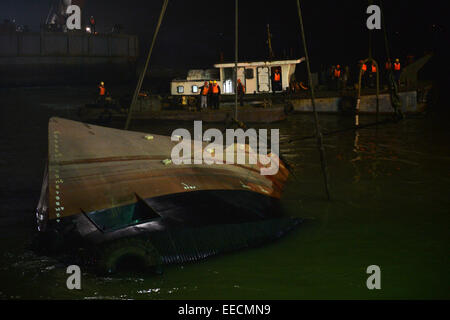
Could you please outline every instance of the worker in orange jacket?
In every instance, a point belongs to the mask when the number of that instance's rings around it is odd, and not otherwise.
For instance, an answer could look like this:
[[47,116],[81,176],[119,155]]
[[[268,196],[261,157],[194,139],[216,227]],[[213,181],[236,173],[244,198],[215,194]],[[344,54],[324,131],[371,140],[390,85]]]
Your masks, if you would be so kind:
[[336,90],[340,89],[340,84],[342,72],[341,68],[339,64],[338,63],[334,69],[333,73],[334,85],[334,89]]
[[275,69],[273,76],[273,91],[282,91],[281,74],[279,68]]
[[401,66],[399,59],[397,58],[394,63],[394,76],[398,86],[400,86],[400,82]]
[[106,90],[104,82],[103,81],[99,83],[98,90],[99,88],[98,97],[97,99],[99,104],[103,107],[105,103],[106,94]]
[[211,102],[212,108],[215,109],[219,109],[220,96],[221,92],[219,84],[214,79],[212,86],[210,86]]
[[376,83],[376,80],[377,68],[374,62],[372,62],[370,67],[370,71],[368,75],[369,81],[369,87],[374,88]]
[[[359,68],[361,71],[361,86],[363,89],[366,85],[367,81],[367,66],[362,59],[361,61],[360,59],[359,64]],[[358,82],[358,79],[356,79],[356,82]],[[358,73],[359,75],[359,72]]]

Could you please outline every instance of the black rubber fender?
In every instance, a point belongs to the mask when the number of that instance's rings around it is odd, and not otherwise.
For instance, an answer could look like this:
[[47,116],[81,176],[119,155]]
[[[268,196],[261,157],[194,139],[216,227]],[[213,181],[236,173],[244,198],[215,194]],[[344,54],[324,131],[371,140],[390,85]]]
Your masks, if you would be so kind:
[[118,270],[118,266],[122,259],[132,258],[140,261],[145,269],[151,271],[151,270],[159,272],[161,264],[161,259],[159,254],[155,247],[152,244],[150,240],[139,238],[127,238],[125,239],[121,239],[101,245],[97,251],[96,258],[95,267],[98,273],[103,274],[115,274]]

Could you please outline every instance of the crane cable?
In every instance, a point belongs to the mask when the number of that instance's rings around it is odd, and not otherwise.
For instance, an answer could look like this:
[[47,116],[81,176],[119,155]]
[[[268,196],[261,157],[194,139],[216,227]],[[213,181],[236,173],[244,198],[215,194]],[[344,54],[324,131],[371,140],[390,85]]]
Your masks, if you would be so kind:
[[405,117],[404,116],[401,110],[401,102],[400,98],[398,94],[398,87],[393,75],[392,68],[392,64],[390,54],[387,32],[384,16],[384,11],[382,3],[382,0],[379,1],[380,5],[382,22],[386,54],[387,61],[391,62],[391,67],[388,72],[388,77],[390,97],[391,105],[395,112],[394,117],[399,120]]
[[149,64],[150,58],[152,54],[153,49],[162,21],[168,4],[168,0],[164,0],[159,18],[154,34],[153,38],[145,64],[137,84],[133,97],[128,113],[126,122],[125,126],[125,130],[128,130],[130,123],[133,109],[136,104],[143,82]]
[[321,165],[324,181],[325,189],[328,200],[331,200],[330,194],[328,177],[328,173],[323,142],[323,138],[319,124],[318,116],[317,111],[315,105],[314,89],[311,74],[310,68],[310,64],[306,42],[302,16],[300,4],[300,0],[297,0],[297,5],[298,11],[299,21],[301,32],[303,45],[305,53],[306,62],[309,84],[311,95],[311,101],[313,109],[315,126],[315,130],[317,141],[317,145],[319,150]]

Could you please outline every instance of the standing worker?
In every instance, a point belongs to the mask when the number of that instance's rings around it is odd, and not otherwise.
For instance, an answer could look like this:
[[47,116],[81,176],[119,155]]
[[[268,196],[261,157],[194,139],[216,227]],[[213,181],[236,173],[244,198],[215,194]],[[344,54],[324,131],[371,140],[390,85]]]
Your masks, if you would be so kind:
[[209,83],[208,100],[207,98],[208,102],[208,107],[212,108],[213,104],[212,89],[213,85],[213,81],[211,79],[209,82]]
[[91,16],[89,20],[91,29],[91,31],[94,35],[96,32],[96,28],[95,30],[96,24],[95,20],[93,16]]
[[341,75],[342,74],[341,69],[339,63],[334,70],[333,74],[333,78],[334,88],[336,90],[340,89],[340,85]]
[[397,86],[400,87],[400,83],[401,65],[399,59],[397,58],[394,63],[394,73],[395,79],[397,83]]
[[211,89],[211,97],[212,105],[213,109],[219,109],[219,103],[221,91],[220,90],[220,86],[218,85],[216,80],[214,80]]
[[209,91],[209,86],[207,81],[205,81],[203,86],[201,87],[200,87],[201,105],[200,104],[201,110],[209,108],[208,107],[208,99]]
[[106,94],[106,90],[104,82],[103,81],[99,84],[98,88],[99,90],[98,95],[98,99],[97,100],[101,107],[104,107],[105,103]]
[[[366,77],[367,77],[366,73],[367,69],[367,66],[362,59],[361,61],[360,59],[359,64],[359,69],[362,71],[361,76],[361,88],[364,88],[366,85],[366,81],[367,81]],[[358,81],[358,79],[355,80]],[[358,73],[359,75],[359,72]]]
[[279,69],[277,68],[274,73],[273,76],[273,91],[282,91],[281,79],[281,75]]
[[385,65],[385,69],[386,73],[388,73],[390,69],[391,71],[392,67],[392,64],[390,58],[386,61]]
[[388,58],[385,64],[385,71],[384,69],[385,73],[384,78],[387,84],[389,84],[389,75],[392,69],[392,63],[390,59],[391,58]]
[[238,97],[239,95],[240,106],[243,106],[243,99],[245,92],[245,86],[242,84],[240,79],[238,79],[237,89]]
[[376,76],[377,70],[376,66],[372,61],[371,66],[371,67],[369,75],[369,87],[374,89],[376,81]]

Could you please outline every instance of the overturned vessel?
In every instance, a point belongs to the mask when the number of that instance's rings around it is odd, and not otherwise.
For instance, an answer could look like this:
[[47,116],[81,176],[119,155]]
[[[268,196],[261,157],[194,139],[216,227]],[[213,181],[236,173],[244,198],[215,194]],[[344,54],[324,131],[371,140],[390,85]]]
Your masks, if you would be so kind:
[[[172,148],[178,143],[168,136],[152,135],[97,126],[59,118],[51,118],[49,122],[49,150],[43,185],[36,215],[42,245],[53,251],[73,249],[83,253],[83,262],[94,265],[100,273],[114,273],[122,260],[128,257],[138,258],[145,266],[152,267],[170,263],[179,263],[198,260],[214,254],[258,245],[278,238],[300,223],[300,219],[285,217],[280,207],[280,197],[289,173],[284,164],[274,155],[279,164],[279,171],[274,175],[260,175],[260,169],[265,166],[259,162],[255,164],[184,164],[176,165],[170,160]],[[249,154],[250,146],[235,143],[235,152],[241,147]],[[200,151],[205,152],[207,146],[202,142]]]

